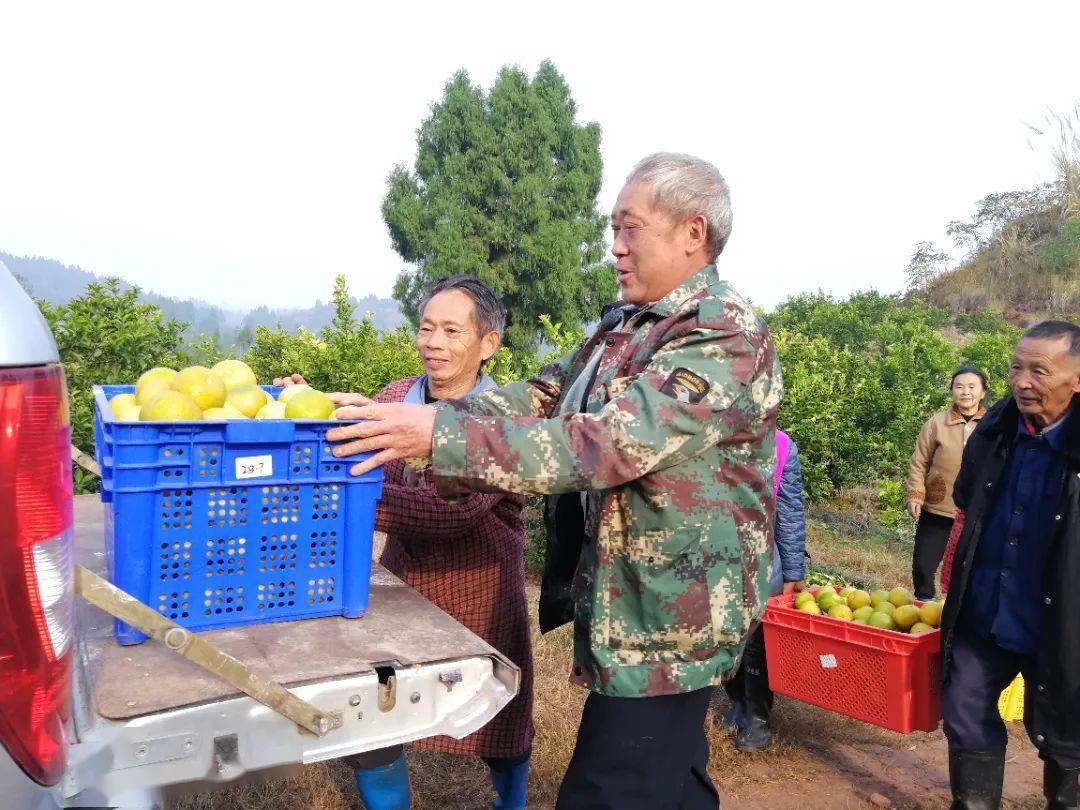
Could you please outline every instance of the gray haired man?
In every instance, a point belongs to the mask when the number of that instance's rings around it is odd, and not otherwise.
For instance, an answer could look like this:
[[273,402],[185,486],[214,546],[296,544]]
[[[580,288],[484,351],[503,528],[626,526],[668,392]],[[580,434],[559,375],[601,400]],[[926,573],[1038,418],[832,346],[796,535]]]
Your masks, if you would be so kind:
[[776,357],[766,326],[718,273],[715,263],[731,232],[728,186],[713,165],[689,155],[657,154],[642,160],[631,172],[612,212],[613,248],[622,301],[605,312],[598,330],[571,354],[546,367],[537,378],[434,407],[371,404],[341,415],[370,421],[334,430],[329,439],[347,442],[334,452],[377,451],[356,472],[389,459],[431,457],[431,477],[444,496],[491,490],[547,495],[548,542],[539,616],[543,631],[574,621],[572,681],[589,689],[574,753],[559,794],[557,808],[717,808],[718,795],[706,771],[708,748],[703,726],[713,688],[730,674],[768,596],[775,420],[781,389]]

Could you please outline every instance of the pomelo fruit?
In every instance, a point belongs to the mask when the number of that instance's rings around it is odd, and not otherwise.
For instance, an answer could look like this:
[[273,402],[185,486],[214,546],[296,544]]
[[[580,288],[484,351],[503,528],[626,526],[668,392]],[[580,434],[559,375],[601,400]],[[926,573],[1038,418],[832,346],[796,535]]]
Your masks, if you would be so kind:
[[815,596],[819,600],[826,594],[838,595],[835,587],[830,585],[826,585],[828,586],[823,586],[817,589]]
[[328,420],[336,408],[329,398],[321,392],[313,390],[301,391],[287,401],[285,409],[285,418],[292,419]]
[[851,621],[853,618],[853,614],[851,610],[846,604],[841,602],[833,606],[828,612],[828,616],[845,621]]
[[889,592],[889,600],[894,606],[899,607],[905,605],[910,605],[913,601],[911,594],[905,589],[901,587],[898,587]]
[[906,604],[898,607],[893,611],[892,618],[899,629],[906,631],[920,621],[920,616],[918,608],[910,604]]
[[234,408],[245,417],[254,418],[260,409],[268,403],[266,392],[258,386],[253,384],[243,384],[228,390],[226,398],[226,405]]
[[263,406],[257,413],[255,419],[285,419],[285,404],[280,402],[270,402]]
[[147,401],[141,406],[140,421],[148,422],[153,421],[198,421],[202,419],[202,411],[192,399],[183,393],[169,390],[161,392]]
[[815,601],[808,601],[799,606],[798,610],[815,615],[822,615],[822,610]]
[[202,410],[221,407],[224,403],[226,398],[226,390],[222,379],[208,368],[201,366],[193,366],[181,370],[172,381],[171,388],[190,397]]
[[806,591],[802,591],[795,594],[793,602],[796,607],[807,602],[811,602],[815,601],[814,595]]
[[919,607],[919,614],[921,622],[934,628],[939,626],[943,605],[940,601],[929,601]]
[[871,604],[875,604],[882,601],[887,602],[889,601],[889,591],[882,589],[873,591],[870,595],[871,599]]
[[138,378],[135,389],[135,397],[138,404],[142,405],[155,395],[165,390],[169,390],[173,379],[177,376],[177,372],[173,369],[165,367],[155,367],[145,372]]
[[853,620],[865,620],[876,611],[872,606],[867,605],[859,608],[853,611]]
[[313,391],[312,386],[300,384],[301,385],[291,385],[284,388],[282,390],[278,396],[278,402],[287,403],[295,396],[305,391]]
[[140,408],[133,394],[121,394],[114,397],[109,403],[115,420],[120,421],[139,421],[140,413]]
[[881,602],[875,603],[871,606],[874,612],[880,612],[890,616],[891,617],[896,608],[893,604],[887,601],[885,602]]
[[247,364],[237,359],[227,359],[218,362],[210,370],[219,376],[225,385],[227,391],[243,385],[257,385],[257,379],[255,374]]
[[826,593],[818,598],[817,603],[822,610],[822,611],[827,612],[835,606],[839,604],[843,604],[838,595],[834,593]]
[[853,618],[851,622],[856,623],[863,625],[868,625],[868,617],[859,617],[857,618]]
[[932,632],[935,628],[923,622],[918,622],[910,628],[909,633],[912,635],[920,635],[928,632]]
[[882,629],[892,630],[896,630],[896,626],[891,616],[882,612],[874,612],[869,617],[867,621],[868,625]]
[[211,408],[203,411],[203,420],[208,421],[246,419],[247,417],[234,408],[223,407],[217,408]]
[[110,406],[114,409],[118,407],[130,407],[138,404],[134,394],[125,393],[114,396],[109,402]]
[[866,591],[859,589],[852,589],[846,596],[846,604],[854,611],[870,605],[871,601],[870,595]]

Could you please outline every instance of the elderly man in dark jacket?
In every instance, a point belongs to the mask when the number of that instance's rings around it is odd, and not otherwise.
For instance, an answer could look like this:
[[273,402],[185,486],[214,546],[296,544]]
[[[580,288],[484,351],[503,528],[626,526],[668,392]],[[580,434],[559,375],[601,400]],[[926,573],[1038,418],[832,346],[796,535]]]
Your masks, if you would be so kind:
[[948,745],[954,808],[995,808],[1000,805],[1007,735],[996,706],[999,693],[1021,671],[1025,680],[1025,726],[1044,763],[1044,789],[1048,808],[1076,808],[1080,802],[1077,779],[1080,772],[1080,412],[1080,326],[1054,320],[1029,329],[1017,346],[1008,371],[1012,397],[993,406],[969,440],[955,488],[958,517],[953,532],[955,551],[942,625],[944,687],[942,713]]

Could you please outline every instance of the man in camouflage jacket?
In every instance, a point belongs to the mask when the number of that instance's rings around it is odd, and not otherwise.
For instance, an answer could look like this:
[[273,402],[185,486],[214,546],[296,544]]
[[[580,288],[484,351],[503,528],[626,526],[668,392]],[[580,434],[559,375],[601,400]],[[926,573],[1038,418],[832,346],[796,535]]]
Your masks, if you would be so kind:
[[546,512],[549,534],[540,616],[543,630],[574,619],[574,680],[590,688],[574,755],[561,789],[558,807],[716,807],[719,799],[705,771],[708,752],[703,727],[712,687],[730,674],[769,591],[775,416],[782,390],[775,352],[766,328],[746,301],[719,278],[714,262],[731,230],[727,185],[712,165],[688,155],[658,154],[637,164],[618,199],[612,221],[622,303],[606,310],[601,325],[575,352],[543,370],[539,377],[429,409],[368,405],[340,415],[372,421],[339,429],[332,440],[356,439],[338,452],[381,451],[356,470],[393,458],[430,456],[431,478],[444,498],[483,490],[549,495]]

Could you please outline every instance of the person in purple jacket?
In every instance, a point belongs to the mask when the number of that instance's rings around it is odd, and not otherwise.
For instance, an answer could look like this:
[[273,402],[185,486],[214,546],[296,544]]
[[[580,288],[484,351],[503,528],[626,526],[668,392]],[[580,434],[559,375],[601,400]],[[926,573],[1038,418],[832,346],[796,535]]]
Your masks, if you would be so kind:
[[[806,546],[802,474],[797,445],[782,430],[776,432],[777,462],[774,483],[776,502],[771,589],[772,595],[801,591],[804,587]],[[770,744],[772,737],[769,721],[773,702],[773,692],[769,689],[763,627],[759,625],[747,641],[740,667],[724,686],[732,704],[721,722],[722,727],[734,729],[734,746],[741,751],[761,750]]]

